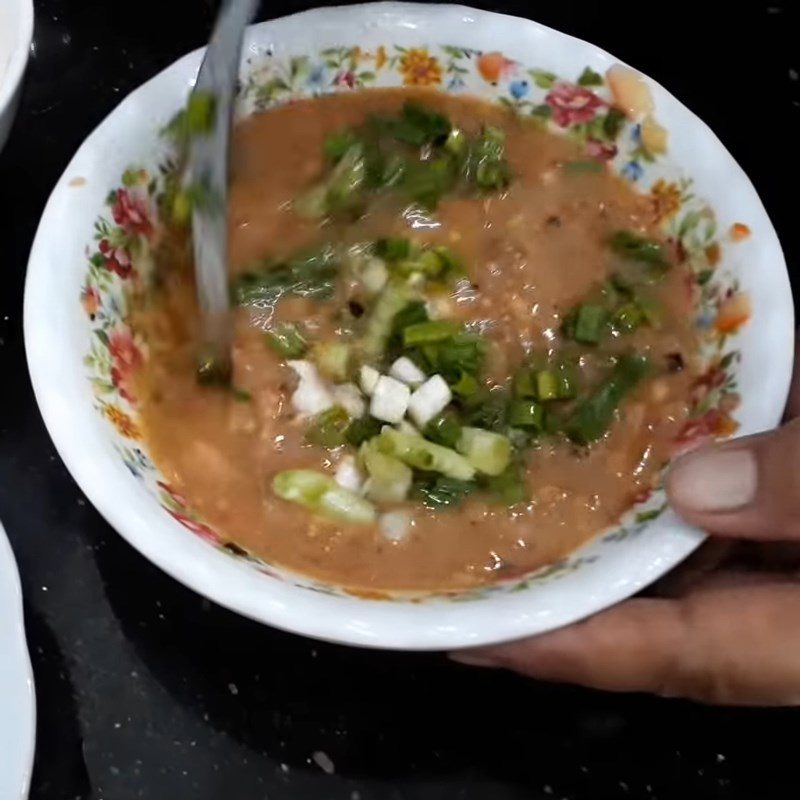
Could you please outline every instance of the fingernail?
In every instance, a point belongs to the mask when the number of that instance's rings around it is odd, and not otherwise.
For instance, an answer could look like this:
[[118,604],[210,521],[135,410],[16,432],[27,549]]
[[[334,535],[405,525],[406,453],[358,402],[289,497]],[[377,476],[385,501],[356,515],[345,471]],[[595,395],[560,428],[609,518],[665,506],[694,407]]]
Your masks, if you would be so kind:
[[484,668],[495,668],[499,665],[490,658],[485,656],[469,652],[454,652],[447,655],[453,661],[463,665]]
[[687,456],[675,465],[669,481],[671,497],[677,504],[698,512],[729,512],[745,506],[752,502],[756,496],[758,474],[756,460],[752,451],[746,448],[701,451]]

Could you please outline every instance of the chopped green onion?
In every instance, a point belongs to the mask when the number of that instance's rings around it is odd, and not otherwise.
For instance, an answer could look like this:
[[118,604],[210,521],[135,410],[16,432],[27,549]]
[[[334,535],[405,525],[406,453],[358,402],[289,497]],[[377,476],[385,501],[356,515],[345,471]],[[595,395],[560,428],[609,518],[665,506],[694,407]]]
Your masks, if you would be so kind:
[[327,341],[316,344],[311,351],[311,356],[318,368],[321,375],[331,380],[338,382],[344,381],[348,377],[350,363],[351,349],[347,343],[338,341]]
[[430,472],[438,472],[450,477],[462,480],[472,480],[475,470],[468,460],[455,451],[426,440],[417,435],[402,433],[387,427],[374,441],[381,452],[399,459],[410,466]]
[[413,161],[408,164],[399,185],[403,192],[413,201],[417,202],[427,209],[435,209],[442,196],[454,188],[458,177],[451,159],[447,157],[437,157],[424,161]]
[[238,387],[230,387],[234,398],[238,402],[248,402],[252,400],[252,394],[246,390],[242,389]]
[[642,293],[637,293],[636,302],[647,323],[653,328],[658,330],[662,327],[663,321],[663,310],[661,305],[657,300]]
[[511,452],[511,443],[506,436],[479,428],[464,427],[456,449],[477,469],[484,474],[497,475],[504,471],[510,462]]
[[478,486],[474,481],[467,481],[444,477],[436,477],[431,480],[419,480],[414,484],[413,494],[421,500],[428,507],[434,509],[458,507],[468,495],[477,490]]
[[350,424],[350,418],[345,409],[340,406],[334,406],[321,412],[313,417],[306,432],[305,438],[307,442],[329,449],[334,449],[346,443],[346,433]]
[[362,201],[361,192],[366,176],[366,171],[362,146],[357,143],[350,146],[336,165],[327,181],[327,187],[326,200],[328,213],[336,213],[354,210]]
[[605,167],[602,162],[590,159],[585,159],[583,160],[577,160],[566,162],[563,167],[566,172],[571,173],[601,173],[605,171]]
[[351,130],[344,130],[329,135],[325,140],[323,148],[326,157],[333,162],[337,163],[353,145],[358,144],[355,135]]
[[565,425],[565,431],[572,440],[580,444],[588,444],[602,437],[610,426],[617,408],[627,393],[633,389],[646,374],[649,369],[647,359],[634,355],[626,355],[621,357],[606,380],[586,398],[580,400]]
[[647,320],[640,306],[634,302],[628,302],[620,307],[615,313],[612,319],[612,324],[615,329],[625,333],[630,333],[643,324]]
[[311,470],[300,469],[279,472],[273,477],[272,487],[275,494],[285,500],[299,504],[326,518],[361,524],[368,524],[375,521],[376,515],[374,506],[354,492],[340,486],[330,477],[322,473]]
[[527,399],[520,399],[512,402],[509,408],[508,415],[508,424],[512,426],[536,432],[540,432],[544,426],[544,408],[538,401]]
[[507,422],[508,399],[505,391],[497,389],[479,392],[464,401],[466,406],[464,420],[471,425],[489,430],[501,431],[505,429]]
[[669,263],[663,246],[655,240],[635,234],[629,231],[622,230],[615,233],[610,240],[610,246],[618,254],[632,260],[659,266],[666,267]]
[[420,146],[446,140],[451,130],[451,124],[445,116],[413,101],[407,101],[404,105],[400,116],[390,122],[389,129],[394,137],[401,142],[416,146]]
[[410,257],[412,249],[411,243],[409,239],[400,237],[390,237],[377,240],[375,244],[375,254],[387,261],[398,261]]
[[411,468],[397,458],[382,453],[375,447],[367,443],[361,447],[360,456],[369,477],[365,485],[365,491],[370,500],[381,503],[402,502],[406,497],[411,487],[413,476]]
[[497,500],[510,508],[529,499],[529,491],[523,471],[519,465],[512,462],[503,472],[496,476],[490,476],[484,479],[485,488],[490,493],[495,496]]
[[583,304],[577,309],[572,336],[576,341],[586,344],[598,344],[608,319],[608,312],[601,306],[589,304]]
[[410,325],[403,330],[403,342],[407,347],[440,342],[451,338],[462,329],[460,323],[447,320],[434,320]]
[[445,411],[427,423],[423,431],[424,437],[436,443],[453,450],[461,439],[462,427],[456,415],[452,412]]
[[474,395],[480,388],[478,380],[474,375],[461,369],[458,380],[451,385],[451,388],[454,393],[462,397],[468,397]]
[[266,332],[266,343],[281,357],[294,359],[301,358],[308,349],[308,343],[304,337],[298,325],[294,323],[281,323]]
[[361,344],[362,351],[368,362],[380,358],[384,353],[387,343],[392,332],[395,316],[400,312],[410,303],[416,299],[415,293],[407,286],[395,283],[390,283],[378,297],[367,322],[365,331]]
[[382,428],[384,423],[368,415],[351,420],[349,425],[345,433],[345,438],[348,443],[357,447],[369,440],[380,434]]
[[452,128],[449,133],[444,145],[445,149],[454,155],[460,155],[464,154],[469,144],[466,136],[462,130],[458,128]]
[[559,376],[554,372],[550,370],[543,370],[537,373],[536,380],[536,393],[539,400],[544,401],[548,401],[561,398]]
[[538,395],[538,389],[535,375],[533,371],[529,369],[523,368],[516,373],[513,380],[513,392],[516,397],[527,398],[536,398]]

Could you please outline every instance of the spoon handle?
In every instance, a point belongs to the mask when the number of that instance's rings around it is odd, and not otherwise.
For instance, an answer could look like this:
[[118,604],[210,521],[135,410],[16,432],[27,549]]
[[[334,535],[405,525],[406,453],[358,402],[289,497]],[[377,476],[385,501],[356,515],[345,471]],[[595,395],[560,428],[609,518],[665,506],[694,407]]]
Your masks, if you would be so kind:
[[194,203],[192,218],[193,241],[197,291],[201,317],[201,349],[200,376],[213,380],[225,379],[230,373],[231,328],[227,260],[227,210],[230,134],[244,33],[256,10],[257,0],[224,0],[193,90],[193,96],[213,104],[214,123],[206,135],[192,138],[189,153],[189,179],[204,201]]

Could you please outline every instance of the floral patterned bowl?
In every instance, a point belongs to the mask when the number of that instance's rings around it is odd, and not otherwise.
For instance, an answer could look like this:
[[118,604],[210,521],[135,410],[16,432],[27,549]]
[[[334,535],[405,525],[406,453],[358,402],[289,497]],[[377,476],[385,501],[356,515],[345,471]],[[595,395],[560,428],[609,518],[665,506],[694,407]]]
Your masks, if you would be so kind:
[[[473,591],[365,600],[252,557],[234,543],[225,542],[158,473],[142,440],[131,376],[147,359],[146,346],[127,323],[127,295],[149,270],[151,247],[161,231],[155,203],[170,165],[159,132],[185,98],[202,56],[198,51],[182,59],[128,97],[84,143],[56,187],[44,213],[30,259],[25,302],[25,337],[31,374],[42,415],[66,465],[94,505],[131,544],[175,578],[228,608],[269,624],[319,638],[367,646],[412,649],[441,649],[495,642],[537,633],[577,620],[631,595],[670,569],[695,548],[703,537],[666,510],[662,491],[645,498],[616,526],[562,561],[522,578]],[[686,289],[694,294],[708,368],[693,388],[693,417],[675,444],[677,450],[715,436],[758,431],[778,424],[787,394],[793,354],[793,313],[788,277],[778,240],[753,186],[713,133],[663,88],[648,80],[658,119],[670,132],[668,154],[657,157],[640,125],[621,122],[612,112],[604,74],[616,60],[597,48],[532,22],[461,7],[388,3],[313,11],[253,27],[249,33],[240,99],[242,115],[301,97],[379,86],[414,85],[449,92],[470,92],[500,102],[583,144],[588,157],[607,161],[649,196],[672,242],[691,264],[695,276]]]

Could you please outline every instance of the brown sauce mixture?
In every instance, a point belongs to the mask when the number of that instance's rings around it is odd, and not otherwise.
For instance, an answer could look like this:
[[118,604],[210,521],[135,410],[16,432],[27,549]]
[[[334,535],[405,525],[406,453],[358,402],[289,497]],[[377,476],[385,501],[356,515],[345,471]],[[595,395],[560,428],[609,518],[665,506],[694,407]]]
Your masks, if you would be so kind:
[[[448,315],[479,323],[489,343],[488,376],[505,381],[527,352],[546,350],[559,340],[564,314],[609,274],[611,258],[603,243],[620,228],[658,237],[649,202],[609,172],[566,172],[561,165],[581,157],[577,145],[479,100],[403,90],[374,90],[298,102],[246,119],[235,131],[229,228],[231,265],[234,275],[265,256],[284,258],[325,241],[360,241],[393,234],[447,246],[459,254],[468,270],[472,290],[442,300]],[[527,477],[531,501],[509,508],[471,497],[458,509],[431,511],[415,503],[410,537],[397,544],[383,539],[376,525],[358,526],[321,519],[273,494],[270,479],[280,470],[302,467],[329,470],[337,455],[308,444],[289,401],[294,376],[263,342],[273,311],[237,310],[234,355],[234,384],[253,398],[244,402],[229,391],[198,387],[195,377],[194,324],[197,314],[190,269],[186,263],[164,269],[160,289],[146,308],[135,312],[134,326],[149,344],[149,362],[140,379],[143,419],[151,453],[162,472],[211,526],[235,543],[270,561],[329,582],[363,590],[425,590],[462,588],[520,574],[560,558],[615,521],[652,482],[667,459],[671,441],[687,414],[689,371],[660,373],[642,383],[623,403],[607,436],[588,448],[578,448],[564,439],[548,439],[530,454]],[[419,97],[468,131],[487,123],[503,128],[514,180],[506,191],[475,198],[444,198],[435,214],[402,214],[395,203],[378,203],[360,220],[325,224],[300,218],[290,206],[324,171],[323,141],[332,132],[360,124],[368,114],[396,112],[409,97]],[[666,312],[661,330],[642,327],[624,342],[660,364],[677,352],[689,359],[696,350],[683,268],[675,264],[656,290]],[[316,332],[333,332],[340,325],[342,297],[327,302],[285,297],[274,311],[280,320],[299,320]]]

